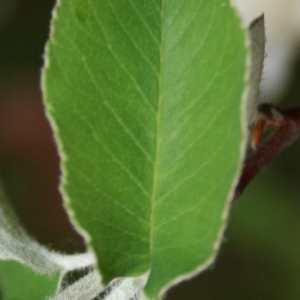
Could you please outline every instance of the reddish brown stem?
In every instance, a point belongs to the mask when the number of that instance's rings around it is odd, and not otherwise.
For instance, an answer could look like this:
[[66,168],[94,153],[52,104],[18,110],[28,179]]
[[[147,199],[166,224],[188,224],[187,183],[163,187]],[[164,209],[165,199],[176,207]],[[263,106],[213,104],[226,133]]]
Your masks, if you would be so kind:
[[[259,143],[261,132],[257,133],[259,127],[262,131],[272,127],[276,129],[274,133],[261,145],[254,152],[245,162],[240,178],[235,190],[233,201],[238,200],[247,186],[256,175],[275,157],[283,150],[299,137],[300,133],[300,108],[298,108],[286,111],[281,111],[271,104],[264,104],[258,107],[261,114],[261,118],[257,122],[258,125],[254,127],[252,132],[254,141],[253,144],[255,145]],[[267,120],[265,128],[262,128],[262,119]],[[257,140],[257,136],[259,136],[258,142]]]

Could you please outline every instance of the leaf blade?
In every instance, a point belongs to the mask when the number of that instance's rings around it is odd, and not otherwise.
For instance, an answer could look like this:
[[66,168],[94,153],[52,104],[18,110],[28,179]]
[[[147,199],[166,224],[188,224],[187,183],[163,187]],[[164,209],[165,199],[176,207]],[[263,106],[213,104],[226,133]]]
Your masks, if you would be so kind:
[[59,281],[59,274],[52,274],[51,276],[43,274],[39,274],[32,270],[26,266],[22,265],[18,262],[12,261],[0,261],[0,277],[1,299],[6,300],[15,299],[24,300],[28,299],[39,300],[44,299],[50,295],[54,295],[57,289]]
[[[56,133],[62,147],[64,179],[63,186],[65,197],[73,200],[67,205],[85,231],[86,239],[92,241],[105,282],[120,276],[136,276],[151,270],[146,292],[153,298],[171,281],[185,273],[193,272],[210,261],[215,254],[214,244],[220,242],[220,233],[225,226],[221,215],[229,210],[225,200],[239,162],[241,132],[239,114],[239,104],[243,88],[245,57],[244,37],[238,21],[228,2],[218,1],[155,1],[94,1],[73,0],[62,4],[57,13],[58,17],[54,24],[55,32],[49,42],[50,63],[45,70],[43,87],[49,116],[57,129]],[[187,245],[192,246],[188,260],[177,268],[172,267],[175,257],[181,258]],[[159,254],[166,245],[174,245],[173,262],[166,249],[164,255]],[[207,244],[203,247],[195,239],[200,235]],[[160,266],[164,266],[164,258],[168,269],[162,276]],[[204,251],[199,256],[199,247]]]
[[[166,124],[162,131],[165,138],[162,142],[162,149],[161,160],[157,165],[162,166],[160,185],[153,214],[155,219],[154,223],[153,248],[157,249],[152,255],[149,281],[145,289],[153,298],[158,292],[157,287],[164,279],[166,285],[173,279],[177,277],[181,280],[184,273],[195,273],[206,266],[216,254],[215,243],[219,243],[218,236],[224,225],[222,214],[229,208],[221,204],[226,198],[236,167],[236,160],[239,156],[239,143],[234,150],[232,146],[229,153],[226,144],[232,145],[239,134],[236,130],[239,126],[239,106],[237,102],[230,107],[231,97],[239,102],[239,96],[243,91],[234,88],[232,80],[223,80],[227,75],[228,65],[234,68],[238,61],[243,62],[245,58],[238,48],[228,47],[229,43],[236,38],[239,33],[239,21],[231,15],[233,12],[221,6],[219,1],[215,1],[213,11],[211,3],[196,2],[187,4],[189,11],[197,12],[189,28],[195,35],[195,28],[200,28],[199,37],[203,36],[202,44],[199,48],[194,37],[194,45],[190,45],[192,54],[181,49],[176,54],[177,41],[175,49],[165,45],[166,56],[170,56],[170,65],[175,61],[190,61],[190,69],[183,63],[181,68],[176,65],[177,72],[171,68],[170,74],[166,74],[163,82],[166,86],[163,90],[172,91],[172,97],[165,96],[165,106],[166,116],[162,118]],[[185,76],[202,78],[198,85],[191,79],[185,81],[186,86],[182,88],[182,83],[176,78]],[[177,33],[182,25],[179,19],[177,24],[168,25],[172,35]],[[181,101],[178,106],[177,115],[169,112],[168,108],[176,106],[176,97]],[[184,95],[177,96],[179,88],[192,98],[186,107],[182,103],[190,97]],[[235,79],[241,85],[244,71],[241,66],[239,75]],[[219,45],[203,51],[198,50],[214,42]],[[227,29],[221,33],[226,37],[221,39],[219,32],[221,27]],[[181,265],[180,260],[186,255],[185,262],[186,266]],[[164,36],[166,43],[175,38]],[[199,128],[202,132],[190,128],[191,124]],[[165,218],[166,211],[171,217],[166,223]],[[204,173],[205,180],[197,177]],[[206,240],[207,247],[201,243]],[[180,108],[184,108],[184,112],[180,112]],[[239,38],[243,41],[241,32]],[[182,70],[188,70],[182,75]],[[219,208],[215,201],[219,201]],[[197,96],[200,90],[202,95]],[[219,187],[215,188],[218,181]],[[209,221],[209,215],[213,221]],[[190,92],[194,90],[194,95]],[[214,224],[214,234],[212,229]],[[197,237],[201,237],[197,242]],[[213,17],[217,14],[218,18]]]

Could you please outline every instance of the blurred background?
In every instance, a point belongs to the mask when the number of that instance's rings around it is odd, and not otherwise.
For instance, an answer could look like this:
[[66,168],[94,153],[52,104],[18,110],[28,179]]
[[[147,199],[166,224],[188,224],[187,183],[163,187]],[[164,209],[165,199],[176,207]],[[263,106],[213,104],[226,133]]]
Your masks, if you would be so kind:
[[[72,228],[62,207],[62,200],[58,191],[59,175],[59,161],[57,152],[49,125],[44,116],[40,87],[40,73],[43,62],[43,49],[48,36],[51,11],[54,4],[54,0],[0,0],[0,170],[3,186],[22,223],[29,233],[41,243],[53,249],[67,253],[82,252],[85,248],[81,238]],[[166,300],[185,299],[189,300],[262,299],[276,299],[287,300],[300,299],[300,140],[273,161],[254,181],[247,189],[241,200],[233,205],[229,224],[217,262],[206,272],[173,288],[167,295]],[[283,107],[294,107],[300,105],[300,0],[235,0],[237,6],[245,24],[249,24],[252,19],[265,12],[267,40],[266,50],[267,54],[262,84],[262,101],[279,103]]]

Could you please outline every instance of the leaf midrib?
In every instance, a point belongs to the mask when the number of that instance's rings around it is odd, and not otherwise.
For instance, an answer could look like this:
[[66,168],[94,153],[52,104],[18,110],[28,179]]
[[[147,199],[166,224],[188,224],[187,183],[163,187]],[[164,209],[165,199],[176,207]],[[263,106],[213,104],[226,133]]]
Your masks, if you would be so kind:
[[163,20],[163,10],[164,0],[161,1],[160,16],[160,42],[158,43],[159,49],[159,55],[158,78],[158,98],[157,111],[155,115],[156,128],[155,141],[155,154],[153,166],[153,181],[152,192],[150,200],[151,209],[150,210],[150,238],[149,261],[149,267],[151,271],[151,267],[153,252],[153,246],[154,224],[154,219],[155,201],[157,192],[158,172],[158,164],[160,148],[160,129],[161,109],[163,97],[162,90],[162,69],[163,59],[162,55],[163,51],[162,50],[163,32],[162,28]]

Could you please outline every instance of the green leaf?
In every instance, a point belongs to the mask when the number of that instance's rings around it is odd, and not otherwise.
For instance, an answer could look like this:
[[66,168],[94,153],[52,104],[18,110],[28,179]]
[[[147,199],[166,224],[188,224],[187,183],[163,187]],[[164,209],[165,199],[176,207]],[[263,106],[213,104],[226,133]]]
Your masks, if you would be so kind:
[[0,288],[2,297],[1,300],[41,300],[47,298],[45,296],[54,295],[57,289],[59,280],[59,276],[58,274],[50,276],[43,274],[39,274],[27,267],[17,262],[13,261],[0,261]]
[[244,32],[234,11],[228,1],[172,0],[167,1],[151,0],[134,1],[130,0],[61,0],[55,11],[50,39],[47,49],[43,83],[44,96],[48,115],[55,131],[62,160],[63,179],[62,188],[67,205],[75,223],[79,223],[82,232],[97,254],[100,268],[105,283],[119,276],[136,276],[150,271],[145,291],[149,297],[154,298],[172,284],[183,278],[194,275],[212,262],[221,241],[229,207],[228,194],[239,164],[240,145],[242,137],[240,121],[240,102],[244,84],[245,60]]

